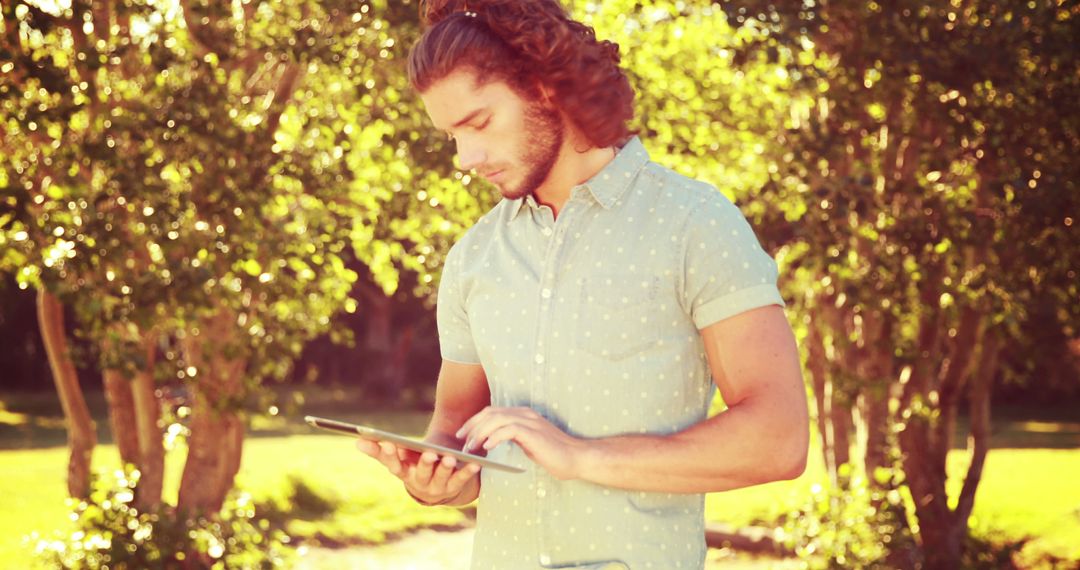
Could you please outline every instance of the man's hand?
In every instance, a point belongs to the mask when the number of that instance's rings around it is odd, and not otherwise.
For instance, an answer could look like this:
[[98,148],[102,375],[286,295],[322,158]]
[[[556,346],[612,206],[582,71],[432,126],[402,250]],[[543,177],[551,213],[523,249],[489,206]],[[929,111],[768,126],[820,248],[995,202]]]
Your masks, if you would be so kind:
[[479,447],[489,450],[506,441],[515,441],[530,458],[560,480],[578,478],[579,459],[588,444],[583,440],[567,435],[534,410],[522,407],[510,408],[488,406],[467,421],[456,434],[457,439],[466,439],[464,451],[468,452]]
[[376,459],[385,466],[390,473],[402,480],[408,492],[421,502],[429,504],[446,504],[463,494],[466,487],[478,485],[480,466],[472,463],[467,463],[456,469],[459,463],[455,457],[445,456],[440,459],[436,453],[428,450],[421,454],[398,447],[389,442],[378,442],[360,439],[356,445],[360,450]]

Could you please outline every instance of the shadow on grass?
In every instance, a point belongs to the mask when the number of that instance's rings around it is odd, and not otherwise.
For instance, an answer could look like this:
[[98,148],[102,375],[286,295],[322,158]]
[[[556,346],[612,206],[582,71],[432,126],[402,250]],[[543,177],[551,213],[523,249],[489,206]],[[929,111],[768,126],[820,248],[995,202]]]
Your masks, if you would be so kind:
[[456,509],[464,516],[456,523],[435,522],[419,519],[407,521],[402,530],[378,533],[374,535],[363,533],[364,524],[349,529],[349,510],[368,508],[372,506],[351,504],[330,492],[312,485],[301,477],[293,475],[288,478],[288,490],[278,497],[255,501],[255,510],[273,526],[286,532],[296,543],[325,548],[340,548],[374,546],[396,541],[423,529],[444,532],[456,531],[474,526],[476,515],[475,506],[469,506]]

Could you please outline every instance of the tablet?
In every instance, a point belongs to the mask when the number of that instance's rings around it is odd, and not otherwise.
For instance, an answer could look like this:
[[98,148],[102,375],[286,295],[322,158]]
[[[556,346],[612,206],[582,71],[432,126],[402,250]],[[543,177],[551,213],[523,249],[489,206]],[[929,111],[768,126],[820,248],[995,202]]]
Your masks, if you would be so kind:
[[513,473],[523,473],[524,469],[488,459],[488,458],[397,434],[380,430],[367,426],[359,425],[313,416],[306,416],[305,421],[311,426],[343,434],[351,435],[374,441],[385,441],[393,443],[400,447],[419,452],[432,451],[440,455],[450,455],[461,461],[478,464],[486,468],[490,468]]

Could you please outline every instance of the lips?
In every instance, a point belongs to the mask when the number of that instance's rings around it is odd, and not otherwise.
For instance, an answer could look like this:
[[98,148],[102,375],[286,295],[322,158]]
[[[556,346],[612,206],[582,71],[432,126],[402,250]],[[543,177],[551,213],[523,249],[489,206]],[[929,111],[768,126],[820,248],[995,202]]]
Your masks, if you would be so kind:
[[482,173],[482,176],[486,179],[490,181],[494,181],[494,178],[501,175],[505,170],[497,170],[495,171],[491,171]]

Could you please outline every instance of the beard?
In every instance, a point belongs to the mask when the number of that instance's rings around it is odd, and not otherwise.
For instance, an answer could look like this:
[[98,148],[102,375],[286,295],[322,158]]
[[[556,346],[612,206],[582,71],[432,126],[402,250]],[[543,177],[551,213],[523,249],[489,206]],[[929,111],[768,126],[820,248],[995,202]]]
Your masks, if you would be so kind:
[[564,127],[561,117],[556,110],[545,109],[538,105],[533,105],[525,112],[524,123],[524,134],[525,148],[519,162],[524,168],[524,176],[520,183],[514,187],[500,188],[500,192],[505,198],[513,200],[532,194],[546,181],[559,156],[565,138]]

